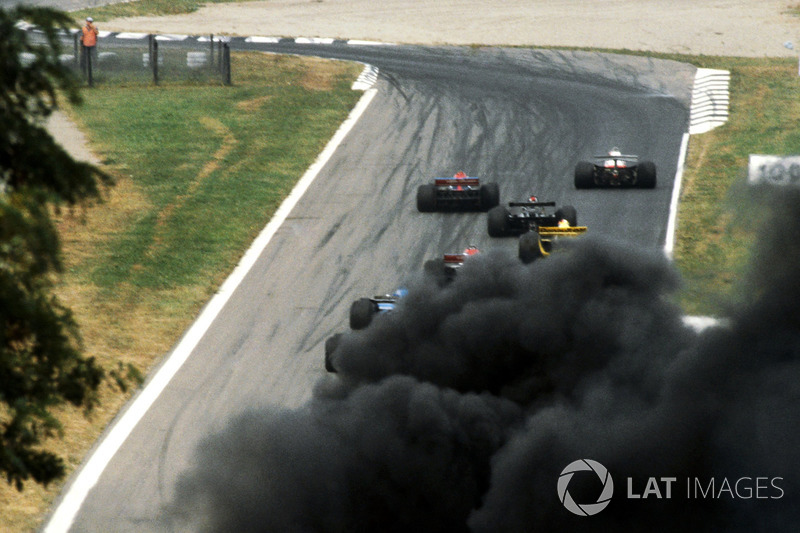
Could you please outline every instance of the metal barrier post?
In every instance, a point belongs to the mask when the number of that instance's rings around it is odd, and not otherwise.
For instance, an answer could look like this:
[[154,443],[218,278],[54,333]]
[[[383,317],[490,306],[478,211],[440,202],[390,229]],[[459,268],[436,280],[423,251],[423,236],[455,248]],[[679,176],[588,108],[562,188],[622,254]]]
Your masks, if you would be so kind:
[[224,43],[224,76],[223,81],[225,85],[231,85],[231,76],[230,53],[230,49],[228,43]]
[[153,63],[152,61],[153,69],[153,73],[154,82],[157,86],[159,82],[158,75],[158,54],[159,56],[158,49],[158,42],[154,38],[153,43]]
[[79,52],[80,54],[79,42],[79,38],[77,33],[73,33],[73,40],[74,60],[76,68],[80,68],[80,59]]
[[88,82],[89,87],[93,87],[93,77],[92,58],[91,47],[84,47],[86,59]]

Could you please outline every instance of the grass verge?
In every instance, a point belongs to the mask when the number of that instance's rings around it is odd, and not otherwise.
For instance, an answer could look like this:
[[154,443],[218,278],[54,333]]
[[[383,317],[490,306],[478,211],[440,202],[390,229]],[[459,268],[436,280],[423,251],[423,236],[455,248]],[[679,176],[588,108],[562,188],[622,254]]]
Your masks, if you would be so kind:
[[747,288],[739,282],[749,266],[750,250],[760,228],[765,207],[752,198],[747,189],[746,178],[749,154],[800,154],[800,80],[796,59],[726,58],[699,57],[691,61],[698,66],[729,70],[731,74],[729,119],[726,124],[704,134],[693,136],[690,141],[679,208],[675,253],[675,261],[684,279],[685,289],[680,297],[686,313],[724,316],[729,305],[747,298]]
[[[170,349],[230,271],[351,110],[361,94],[349,89],[363,66],[349,63],[253,53],[235,53],[236,81],[234,87],[190,85],[134,86],[100,86],[84,94],[85,104],[68,112],[82,128],[105,166],[118,180],[102,204],[59,217],[66,271],[58,291],[63,303],[72,309],[81,328],[87,355],[95,357],[107,368],[135,368],[144,374]],[[129,396],[109,386],[101,392],[101,407],[85,419],[82,413],[64,409],[56,414],[64,423],[64,437],[48,442],[48,447],[65,459],[71,473]],[[35,531],[61,487],[57,484],[46,489],[29,482],[22,493],[0,483],[1,531]]]

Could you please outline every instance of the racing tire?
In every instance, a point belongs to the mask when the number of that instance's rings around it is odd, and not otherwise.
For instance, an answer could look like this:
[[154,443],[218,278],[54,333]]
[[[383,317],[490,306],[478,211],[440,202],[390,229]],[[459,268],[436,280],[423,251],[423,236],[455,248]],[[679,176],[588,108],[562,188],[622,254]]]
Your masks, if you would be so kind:
[[343,334],[342,333],[338,333],[326,339],[325,346],[325,356],[324,360],[325,366],[325,370],[330,373],[336,373],[337,370],[333,364],[332,357],[339,345]]
[[577,212],[574,206],[566,205],[556,210],[555,215],[558,220],[566,220],[571,227],[577,226]]
[[377,311],[376,305],[368,298],[361,298],[351,303],[350,316],[350,325],[351,329],[356,330],[364,329],[371,323],[373,316]]
[[417,196],[416,200],[417,204],[417,208],[419,212],[432,212],[436,210],[436,189],[434,185],[430,184],[419,185],[417,192]]
[[574,175],[574,184],[577,189],[585,189],[594,187],[594,164],[590,162],[582,161],[576,164]]
[[499,187],[497,183],[492,182],[480,186],[480,198],[481,208],[483,211],[487,211],[499,204]]
[[498,205],[489,210],[487,216],[487,228],[489,236],[494,237],[503,237],[509,235],[510,231],[510,225],[508,220],[509,212],[508,208]]
[[656,165],[650,161],[639,162],[637,174],[637,185],[642,188],[649,188],[651,189],[656,187],[657,175]]
[[519,259],[524,263],[530,263],[545,256],[546,254],[544,250],[540,236],[537,231],[533,230],[522,235],[519,240],[518,246]]

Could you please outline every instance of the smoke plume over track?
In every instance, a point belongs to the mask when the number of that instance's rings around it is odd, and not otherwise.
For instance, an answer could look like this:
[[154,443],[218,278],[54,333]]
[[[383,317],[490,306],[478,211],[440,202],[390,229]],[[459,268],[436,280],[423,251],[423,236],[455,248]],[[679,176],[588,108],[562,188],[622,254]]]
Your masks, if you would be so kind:
[[[697,333],[685,326],[674,296],[681,279],[661,254],[587,236],[531,266],[501,253],[485,253],[470,259],[452,283],[442,287],[427,279],[412,280],[409,293],[394,313],[377,317],[369,328],[345,336],[333,359],[340,373],[319,381],[312,400],[301,409],[243,413],[220,434],[209,437],[198,450],[197,466],[184,474],[164,519],[172,530],[184,526],[194,531],[712,531],[785,531],[800,522],[800,418],[800,192],[785,193],[772,200],[773,218],[759,239],[746,284],[751,300],[733,309],[728,324]],[[609,470],[616,488],[609,505],[595,516],[575,516],[561,503],[557,489],[559,476],[566,465],[583,458],[596,460]],[[601,490],[599,479],[576,475],[569,484],[570,496],[580,503],[596,503]]]

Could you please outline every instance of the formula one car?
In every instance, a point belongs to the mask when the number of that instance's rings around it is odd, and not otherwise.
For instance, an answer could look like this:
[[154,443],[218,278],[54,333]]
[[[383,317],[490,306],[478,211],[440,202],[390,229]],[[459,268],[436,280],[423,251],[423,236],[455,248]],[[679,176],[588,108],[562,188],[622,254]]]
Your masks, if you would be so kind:
[[497,183],[489,183],[481,184],[480,179],[476,177],[469,177],[463,172],[458,172],[451,178],[440,177],[435,179],[433,184],[419,185],[417,192],[417,207],[419,212],[431,212],[439,210],[472,210],[485,211],[499,204],[499,188]]
[[529,263],[539,258],[546,257],[553,251],[555,243],[559,237],[574,237],[586,232],[587,227],[583,226],[569,226],[565,224],[561,226],[549,227],[539,227],[521,235],[518,244],[518,252],[520,260],[525,263]]
[[[375,315],[392,312],[396,307],[398,300],[404,297],[408,291],[404,288],[400,288],[390,294],[380,295],[369,298],[360,298],[354,301],[351,305],[349,317],[350,326],[352,330],[358,330],[366,328],[371,322]],[[325,343],[325,369],[329,372],[336,372],[331,359],[332,354],[338,346],[343,333],[337,333],[327,339]]]
[[462,252],[444,254],[442,258],[429,260],[425,262],[424,269],[426,273],[433,276],[441,283],[446,283],[453,280],[457,272],[463,265],[467,258],[477,254],[479,250],[476,246],[470,245]]
[[544,208],[555,207],[556,202],[539,202],[536,196],[531,196],[527,202],[509,202],[507,206],[497,206],[488,211],[487,224],[488,234],[493,237],[500,237],[524,234],[539,227],[553,227],[564,226],[564,220],[567,226],[573,227],[577,226],[577,216],[576,209],[570,204],[557,209],[553,212]]
[[540,202],[535,196],[531,196],[527,202],[509,202],[508,207],[498,206],[489,211],[487,221],[489,236],[498,237],[513,235],[521,235],[519,242],[519,256],[522,261],[528,263],[538,258],[548,256],[552,248],[553,244],[558,237],[574,237],[586,232],[586,226],[577,226],[577,213],[575,208],[570,205],[563,206],[553,211],[548,212],[545,208],[556,206],[555,202]]
[[609,187],[609,188],[622,187],[654,188],[656,184],[656,165],[650,161],[640,161],[637,155],[624,155],[615,147],[606,155],[596,155],[593,162],[580,161],[575,167],[574,182],[576,188]]
[[351,304],[349,319],[351,329],[356,330],[366,328],[371,322],[374,315],[393,311],[396,307],[397,301],[408,293],[406,288],[400,288],[390,294],[381,295],[377,295],[370,298],[360,298]]

